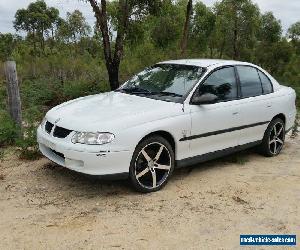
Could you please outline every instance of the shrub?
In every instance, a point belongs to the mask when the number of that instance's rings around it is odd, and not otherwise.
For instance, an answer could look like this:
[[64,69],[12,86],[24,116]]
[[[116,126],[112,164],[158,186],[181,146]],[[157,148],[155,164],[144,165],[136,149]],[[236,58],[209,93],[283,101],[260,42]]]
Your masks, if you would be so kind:
[[31,160],[35,160],[41,157],[41,154],[40,154],[38,149],[36,132],[37,126],[33,124],[29,124],[23,131],[23,138],[17,140],[16,144],[20,149],[20,156],[18,156],[22,159]]
[[0,78],[0,110],[4,110],[6,107],[6,90],[5,86],[4,81],[3,82]]
[[16,145],[19,147],[20,153],[19,157],[22,159],[33,160],[37,159],[41,156],[38,149],[36,132],[41,120],[43,119],[45,112],[45,110],[41,109],[44,107],[36,105],[32,105],[23,112],[23,125],[22,132],[23,136],[16,141]]
[[8,114],[4,111],[1,111],[0,109],[0,146],[12,145],[16,140],[17,136],[18,138],[19,131],[18,127],[17,127]]
[[81,80],[77,81],[69,81],[64,83],[63,90],[64,100],[69,100],[84,96],[96,94],[107,91],[109,88],[109,86],[102,83],[89,82]]
[[28,109],[26,108],[31,107],[35,105],[42,106],[54,105],[57,104],[61,92],[61,88],[62,88],[59,83],[52,81],[51,81],[44,79],[40,79],[36,80],[26,80],[22,83],[21,88],[21,93],[23,108]]

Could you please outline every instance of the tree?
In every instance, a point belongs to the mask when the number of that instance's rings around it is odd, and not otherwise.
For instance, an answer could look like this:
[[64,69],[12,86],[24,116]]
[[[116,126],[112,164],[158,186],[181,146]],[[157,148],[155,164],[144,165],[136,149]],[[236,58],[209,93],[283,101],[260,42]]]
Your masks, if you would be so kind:
[[285,67],[291,58],[293,53],[293,48],[291,44],[285,38],[281,38],[280,41],[272,43],[261,43],[263,42],[258,43],[255,49],[254,60],[255,63],[260,65],[272,74],[276,76],[282,76],[284,69],[285,71]]
[[292,25],[291,26],[288,30],[288,37],[294,41],[299,41],[300,39],[300,21]]
[[74,43],[75,42],[79,41],[82,37],[87,37],[91,32],[91,28],[88,23],[87,23],[85,18],[82,13],[78,10],[76,10],[72,13],[67,12],[67,25],[69,30],[69,34]]
[[10,33],[5,34],[1,34],[0,32],[0,61],[4,61],[9,60],[12,55],[13,52],[17,45],[17,44],[21,39],[21,38],[17,36]]
[[[290,52],[288,47],[290,47],[287,42],[282,40],[282,29],[281,22],[275,18],[272,12],[267,12],[261,16],[260,21],[260,25],[258,35],[257,37],[258,41],[255,47],[255,51],[254,58],[255,62],[259,64],[265,68],[272,73],[277,72],[288,59],[289,61],[289,56]],[[275,65],[274,63],[274,58],[277,58]],[[284,51],[284,53],[280,53],[280,51]],[[285,57],[288,56],[288,58]]]
[[291,26],[288,30],[288,32],[287,34],[289,39],[291,39],[292,43],[295,48],[297,54],[299,55],[300,53],[300,21],[292,25]]
[[197,2],[194,7],[194,16],[192,22],[192,28],[191,41],[196,49],[198,49],[201,51],[206,51],[207,49],[208,43],[209,45],[210,53],[210,57],[213,57],[213,46],[214,48],[213,42],[212,35],[215,28],[215,24],[216,18],[215,14],[213,13],[211,9],[201,2]]
[[73,55],[72,50],[76,55],[78,52],[78,50],[84,51],[84,45],[83,47],[81,43],[84,39],[85,41],[83,42],[85,45],[91,33],[91,28],[90,26],[83,15],[79,10],[75,10],[73,13],[67,12],[67,16],[66,20],[61,19],[59,23],[58,28],[56,33],[56,37],[58,40],[67,44],[71,43],[71,42],[75,45],[70,52]]
[[254,47],[255,38],[258,31],[259,25],[259,9],[257,5],[253,4],[251,0],[224,0],[215,4],[216,20],[216,32],[220,33],[215,35],[221,42],[218,49],[222,52],[221,56],[226,46],[228,48],[229,56],[234,59],[240,59],[241,57],[248,58],[248,50]]
[[269,43],[279,42],[282,36],[282,28],[280,20],[277,20],[274,16],[272,12],[267,12],[261,16],[261,23],[259,32],[258,37],[260,41],[268,42]]
[[107,6],[106,0],[101,0],[101,3],[99,3],[95,0],[88,0],[95,14],[96,19],[102,35],[102,40],[106,65],[108,73],[111,90],[116,90],[119,86],[119,69],[122,55],[123,55],[125,36],[128,29],[129,19],[129,14],[130,8],[128,0],[119,0],[118,8],[117,27],[117,31],[114,52],[112,52],[112,46],[109,34]]
[[186,15],[185,22],[184,26],[182,39],[180,44],[181,54],[182,55],[184,55],[185,54],[188,41],[188,37],[190,24],[190,20],[192,15],[193,9],[193,4],[192,0],[188,0],[186,11]]
[[182,35],[182,23],[184,23],[186,13],[184,9],[186,6],[184,1],[184,6],[179,4],[182,2],[175,4],[171,1],[167,0],[161,4],[161,6],[158,11],[149,18],[150,22],[148,28],[150,32],[151,39],[156,47],[166,49],[164,48],[172,47],[176,46],[176,50],[181,47],[177,44],[180,44],[180,39]]
[[27,32],[28,38],[32,38],[35,53],[36,55],[36,43],[39,42],[43,51],[45,48],[45,37],[49,32],[49,30],[53,29],[55,23],[56,23],[59,16],[59,11],[54,8],[49,8],[43,0],[39,0],[34,2],[29,5],[27,9],[21,9],[17,11],[15,17],[14,26],[17,31],[22,30]]
[[51,36],[53,40],[55,36],[55,32],[58,28],[62,20],[59,16],[59,10],[53,7],[51,7],[47,9],[47,13],[49,18],[50,24]]
[[101,33],[104,56],[111,89],[113,90],[119,87],[119,70],[120,64],[124,51],[125,42],[130,29],[130,24],[134,23],[141,20],[148,15],[156,15],[158,12],[160,7],[166,2],[171,2],[171,0],[121,0],[109,2],[105,0],[86,0],[90,3],[96,18],[97,25]]

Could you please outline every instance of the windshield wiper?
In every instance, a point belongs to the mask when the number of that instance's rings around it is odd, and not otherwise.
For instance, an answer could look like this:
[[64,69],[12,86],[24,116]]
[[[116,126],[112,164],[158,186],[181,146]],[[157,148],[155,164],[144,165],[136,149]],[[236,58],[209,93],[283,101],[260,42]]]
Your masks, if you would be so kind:
[[164,96],[171,96],[178,97],[182,97],[182,95],[175,93],[171,92],[167,92],[164,91],[160,92],[156,92],[155,94],[161,95]]
[[119,90],[122,91],[123,91],[127,93],[134,94],[147,94],[151,95],[155,93],[153,92],[152,92],[149,90],[137,87],[132,87],[134,88],[124,88]]
[[123,91],[127,93],[134,94],[140,94],[151,95],[168,96],[178,97],[182,97],[182,95],[171,92],[162,91],[160,92],[156,92],[145,89],[138,87],[133,87],[131,88],[127,88],[121,89],[118,91]]

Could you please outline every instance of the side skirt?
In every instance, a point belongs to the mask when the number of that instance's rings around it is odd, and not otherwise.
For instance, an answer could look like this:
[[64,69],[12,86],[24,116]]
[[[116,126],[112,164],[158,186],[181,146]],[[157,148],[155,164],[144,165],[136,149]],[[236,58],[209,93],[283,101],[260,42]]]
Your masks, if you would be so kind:
[[222,157],[237,152],[250,148],[260,145],[262,141],[255,141],[257,142],[253,142],[246,144],[234,147],[229,148],[222,150],[220,150],[202,155],[197,156],[184,159],[177,161],[176,162],[176,168],[180,168],[189,166],[208,161]]

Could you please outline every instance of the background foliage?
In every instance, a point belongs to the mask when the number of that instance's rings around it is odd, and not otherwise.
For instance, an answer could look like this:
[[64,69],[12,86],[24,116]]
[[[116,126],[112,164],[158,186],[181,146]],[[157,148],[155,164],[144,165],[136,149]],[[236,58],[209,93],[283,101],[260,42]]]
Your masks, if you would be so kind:
[[[185,19],[187,0],[155,0],[151,1],[143,0],[139,1],[135,0],[126,37],[125,52],[121,62],[120,73],[120,82],[124,81],[132,75],[145,67],[166,59],[193,58],[215,58],[234,59],[252,62],[268,70],[280,83],[294,87],[300,97],[300,22],[293,24],[284,35],[280,20],[276,19],[272,12],[261,13],[257,5],[250,0],[224,0],[217,2],[211,9],[199,0],[194,4],[190,27],[187,51],[181,56],[179,44],[182,36]],[[17,62],[20,83],[24,124],[24,139],[17,140],[18,130],[7,115],[6,98],[3,69],[1,65],[0,80],[0,146],[16,144],[25,151],[24,157],[34,158],[36,150],[35,135],[35,128],[49,108],[65,101],[86,95],[109,91],[108,75],[106,70],[101,39],[101,34],[97,25],[90,27],[79,9],[67,15],[66,19],[61,18],[59,10],[47,5],[44,1],[37,1],[32,3],[25,9],[17,10],[14,23],[15,31],[21,31],[26,36],[21,36],[14,34],[0,34],[0,61],[12,59]],[[110,36],[115,37],[118,14],[118,1],[108,1],[108,12]]]

